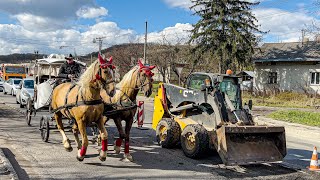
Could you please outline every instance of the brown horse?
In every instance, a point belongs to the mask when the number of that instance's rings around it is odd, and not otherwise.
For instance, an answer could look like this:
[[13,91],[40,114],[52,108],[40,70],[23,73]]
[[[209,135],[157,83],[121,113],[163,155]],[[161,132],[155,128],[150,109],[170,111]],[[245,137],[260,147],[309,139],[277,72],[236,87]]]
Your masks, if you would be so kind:
[[[78,152],[77,159],[81,162],[84,158],[88,144],[88,140],[86,132],[86,126],[96,123],[99,129],[102,142],[102,149],[99,157],[102,162],[106,159],[107,143],[107,132],[105,128],[102,113],[103,115],[104,106],[101,100],[100,93],[101,89],[105,89],[109,96],[113,96],[115,92],[114,73],[112,64],[112,57],[109,62],[102,58],[99,53],[99,59],[92,64],[81,76],[79,80],[76,84],[66,83],[61,84],[55,88],[53,92],[51,106],[54,110],[54,117],[57,123],[57,126],[63,138],[63,145],[67,151],[73,151],[70,142],[65,133],[62,121],[62,116],[76,120],[73,128],[76,141],[78,148]],[[78,135],[78,131],[80,132],[82,139],[82,148]],[[65,106],[70,105],[69,108]]]
[[[133,122],[133,118],[138,107],[131,108],[128,110],[123,111],[126,107],[124,106],[131,106],[136,104],[136,99],[139,89],[143,91],[145,96],[149,97],[152,93],[152,84],[153,80],[152,77],[154,74],[150,71],[156,66],[145,66],[139,61],[139,65],[132,68],[123,78],[117,86],[119,88],[116,92],[115,96],[111,97],[107,96],[105,92],[101,91],[101,96],[105,102],[109,104],[115,104],[117,108],[115,109],[120,110],[116,113],[111,115],[107,115],[106,121],[110,119],[113,119],[117,127],[119,134],[119,138],[115,142],[115,150],[117,154],[119,154],[123,139],[125,139],[125,143],[124,158],[125,161],[133,161],[133,159],[129,152],[129,142],[130,132]],[[125,127],[125,131],[124,133],[121,121],[124,120],[126,124]]]

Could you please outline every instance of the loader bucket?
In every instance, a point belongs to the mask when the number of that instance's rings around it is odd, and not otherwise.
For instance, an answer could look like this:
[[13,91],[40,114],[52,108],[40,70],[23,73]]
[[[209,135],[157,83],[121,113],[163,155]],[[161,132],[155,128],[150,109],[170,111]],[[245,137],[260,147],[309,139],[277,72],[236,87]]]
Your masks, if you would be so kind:
[[223,126],[214,132],[213,143],[220,156],[222,160],[225,165],[237,165],[254,164],[268,162],[272,162],[281,161],[285,157],[286,153],[286,148],[285,131],[284,127],[268,126]]

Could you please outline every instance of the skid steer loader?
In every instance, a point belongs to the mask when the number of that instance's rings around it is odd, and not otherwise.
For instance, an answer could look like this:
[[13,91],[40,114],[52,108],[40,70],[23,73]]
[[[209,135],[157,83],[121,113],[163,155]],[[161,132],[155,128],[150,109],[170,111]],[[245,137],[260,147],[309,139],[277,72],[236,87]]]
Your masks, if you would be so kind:
[[157,139],[160,145],[165,148],[169,148],[176,147],[179,142],[186,157],[197,158],[205,156],[211,150],[216,150],[225,165],[239,165],[281,161],[286,156],[286,148],[285,131],[284,127],[261,125],[257,125],[253,120],[251,113],[252,101],[247,104],[242,105],[242,100],[239,82],[239,77],[231,75],[206,73],[199,72],[189,75],[185,88],[166,83],[159,83],[158,93],[154,100],[154,110],[152,128],[156,131]]

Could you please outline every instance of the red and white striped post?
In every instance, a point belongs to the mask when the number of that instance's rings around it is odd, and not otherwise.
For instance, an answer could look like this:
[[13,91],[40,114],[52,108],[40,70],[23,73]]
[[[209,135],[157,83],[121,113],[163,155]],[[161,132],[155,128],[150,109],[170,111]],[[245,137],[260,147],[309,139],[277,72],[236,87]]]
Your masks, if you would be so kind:
[[138,109],[137,116],[137,121],[138,127],[142,127],[144,122],[145,115],[144,114],[144,101],[138,101],[138,106],[137,111]]

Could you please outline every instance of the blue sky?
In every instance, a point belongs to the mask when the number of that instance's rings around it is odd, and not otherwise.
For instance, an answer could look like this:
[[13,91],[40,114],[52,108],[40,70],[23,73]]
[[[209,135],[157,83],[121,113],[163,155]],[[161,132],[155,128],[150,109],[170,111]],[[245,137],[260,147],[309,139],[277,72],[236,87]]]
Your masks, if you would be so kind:
[[[196,23],[198,19],[188,7],[192,4],[189,0],[0,0],[0,54],[23,53],[31,53],[37,50],[43,53],[64,53],[66,54],[75,49],[80,54],[84,54],[98,50],[97,44],[92,43],[93,38],[98,37],[104,37],[103,49],[112,45],[124,43],[143,43],[145,21],[148,21],[148,42],[176,44],[174,43],[183,43],[187,41],[189,35],[188,30],[192,29],[192,24]],[[289,42],[301,40],[301,29],[305,29],[313,23],[319,25],[319,13],[320,7],[314,4],[315,0],[306,0],[302,1],[294,0],[262,0],[261,4],[253,8],[253,12],[256,16],[263,31],[270,32],[262,37],[264,42]],[[313,31],[305,34],[311,39],[317,31]]]

